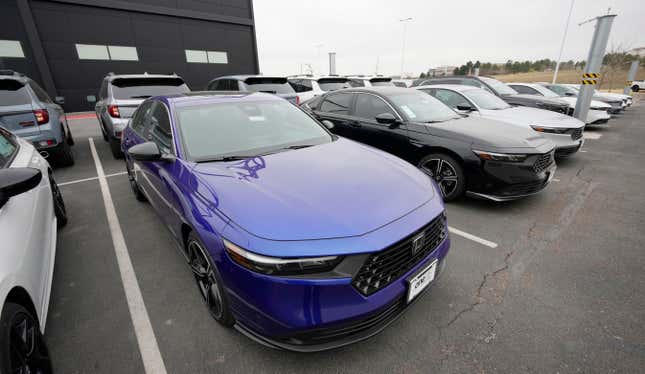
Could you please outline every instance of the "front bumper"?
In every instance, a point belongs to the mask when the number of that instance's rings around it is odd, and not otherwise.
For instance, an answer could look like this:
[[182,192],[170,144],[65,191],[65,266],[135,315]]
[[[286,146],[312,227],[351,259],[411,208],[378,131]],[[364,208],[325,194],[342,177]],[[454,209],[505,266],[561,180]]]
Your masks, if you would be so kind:
[[604,110],[594,110],[590,109],[587,116],[586,120],[586,124],[589,125],[593,125],[607,123],[611,117],[611,116],[608,111]]
[[113,118],[108,116],[108,118],[105,124],[105,129],[108,134],[111,138],[120,140],[122,131],[123,131],[129,122],[130,118]]
[[[236,322],[236,327],[239,331],[262,344],[277,348],[303,352],[311,352],[332,349],[361,341],[377,334],[399,317],[411,304],[405,302],[408,286],[407,279],[420,269],[438,259],[437,276],[431,285],[436,282],[445,265],[445,258],[450,246],[450,240],[447,235],[434,250],[393,282],[366,297],[352,285],[352,275],[335,278],[321,277],[275,277],[252,272],[234,263],[227,255],[223,255],[219,267],[227,289],[227,294]],[[359,269],[369,254],[347,256],[343,262],[357,260]],[[413,302],[422,296],[418,295]]]

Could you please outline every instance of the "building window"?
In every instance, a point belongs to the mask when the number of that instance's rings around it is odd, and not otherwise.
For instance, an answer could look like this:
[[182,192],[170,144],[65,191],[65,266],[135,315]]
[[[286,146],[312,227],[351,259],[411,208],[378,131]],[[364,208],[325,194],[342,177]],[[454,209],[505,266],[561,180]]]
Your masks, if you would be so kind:
[[216,51],[194,50],[185,50],[186,57],[186,61],[190,63],[200,63],[223,64],[228,64],[228,59],[227,52]]
[[0,40],[0,57],[9,57],[24,58],[25,56],[21,45],[19,41],[9,40]]
[[129,61],[138,61],[139,59],[136,47],[98,45],[82,44],[76,44],[76,47],[79,59],[84,60],[106,60]]

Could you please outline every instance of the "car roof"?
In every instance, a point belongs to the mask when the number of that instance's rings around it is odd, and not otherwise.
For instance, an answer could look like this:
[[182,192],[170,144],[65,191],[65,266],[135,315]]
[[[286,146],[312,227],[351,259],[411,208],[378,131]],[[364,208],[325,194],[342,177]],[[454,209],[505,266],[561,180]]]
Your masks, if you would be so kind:
[[125,79],[138,78],[136,79],[145,78],[176,78],[183,79],[175,73],[163,74],[152,74],[145,72],[138,74],[120,74],[110,73],[105,77],[110,81],[117,79]]
[[427,88],[443,88],[452,90],[460,92],[463,92],[473,90],[481,90],[482,88],[477,87],[468,85],[446,84],[438,84],[434,85],[425,85],[413,87],[416,89]]

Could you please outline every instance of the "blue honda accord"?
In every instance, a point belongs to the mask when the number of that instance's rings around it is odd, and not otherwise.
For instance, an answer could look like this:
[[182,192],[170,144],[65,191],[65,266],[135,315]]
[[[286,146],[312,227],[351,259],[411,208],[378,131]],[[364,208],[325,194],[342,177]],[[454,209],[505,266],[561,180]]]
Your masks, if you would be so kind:
[[384,152],[331,134],[328,130],[329,123],[320,123],[284,99],[265,93],[230,93],[197,92],[148,99],[140,105],[122,136],[122,147],[133,192],[138,200],[149,201],[179,243],[192,270],[200,293],[214,319],[225,326],[233,326],[247,336],[269,346],[298,351],[318,351],[345,345],[371,337],[391,323],[437,279],[442,270],[450,243],[442,199],[431,179],[412,165]]

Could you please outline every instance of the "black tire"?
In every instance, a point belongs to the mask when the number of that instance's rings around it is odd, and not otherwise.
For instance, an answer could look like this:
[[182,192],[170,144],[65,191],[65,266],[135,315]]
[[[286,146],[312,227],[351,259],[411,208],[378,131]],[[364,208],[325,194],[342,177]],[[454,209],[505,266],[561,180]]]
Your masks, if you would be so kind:
[[143,193],[138,185],[138,184],[131,169],[130,169],[129,165],[126,159],[126,168],[132,191],[135,196],[136,199],[141,202],[147,202],[147,198],[146,197]]
[[75,163],[74,157],[70,146],[67,142],[63,141],[60,146],[60,148],[54,156],[55,158],[55,162],[57,166],[61,166],[66,167],[73,166]]
[[73,137],[72,133],[67,125],[67,134],[68,132],[67,143],[70,147],[71,146],[75,145],[75,141]]
[[635,92],[639,92],[640,88],[638,85],[634,85],[633,87],[632,85],[632,91]]
[[116,159],[120,159],[124,157],[124,155],[121,149],[121,144],[120,140],[112,138],[110,138],[109,142],[112,154]]
[[100,118],[100,116],[97,116],[98,122],[99,120],[99,125],[102,135],[104,141],[108,142],[109,140],[108,134],[107,131],[106,131],[102,121]]
[[53,203],[55,215],[57,219],[57,226],[60,228],[65,226],[68,221],[66,209],[62,194],[57,184],[51,175],[50,178],[49,176],[52,193]]
[[445,154],[438,153],[426,156],[419,161],[418,166],[421,170],[435,180],[438,186],[444,201],[448,202],[456,200],[463,196],[466,186],[466,180],[461,163],[450,156]]
[[192,231],[188,237],[186,244],[186,252],[189,257],[189,264],[194,276],[199,291],[211,315],[217,322],[226,327],[232,327],[235,323],[223,285],[221,277],[206,248],[198,237]]
[[30,313],[26,308],[18,304],[9,302],[4,305],[0,319],[0,373],[22,373],[49,374],[53,372],[49,353],[39,328],[39,324],[35,316]]

